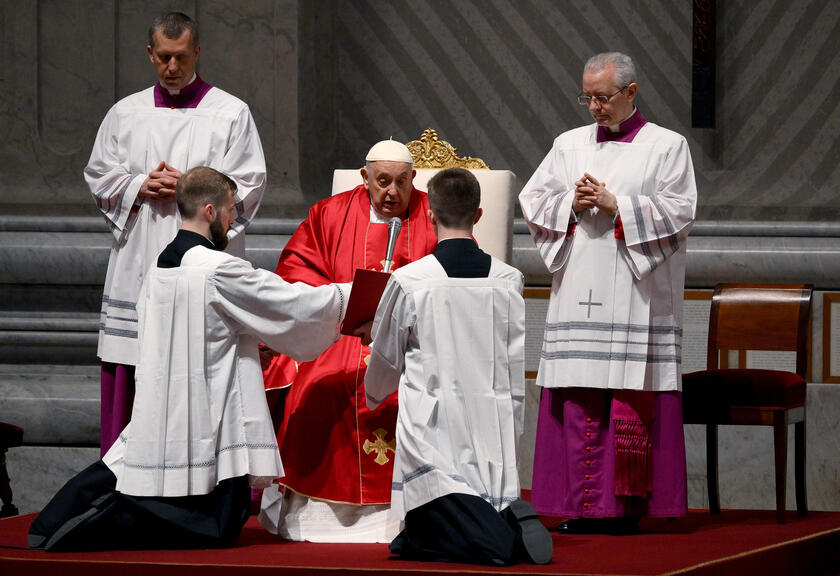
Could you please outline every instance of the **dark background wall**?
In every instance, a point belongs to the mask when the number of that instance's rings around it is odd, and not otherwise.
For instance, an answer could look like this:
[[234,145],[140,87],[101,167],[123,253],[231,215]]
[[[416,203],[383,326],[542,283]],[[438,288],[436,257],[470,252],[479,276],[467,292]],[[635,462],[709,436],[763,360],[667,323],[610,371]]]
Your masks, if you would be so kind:
[[260,131],[269,166],[269,186],[261,216],[300,216],[312,202],[327,195],[332,168],[360,166],[366,149],[379,138],[416,139],[427,126],[435,128],[463,154],[482,157],[493,167],[512,169],[524,184],[559,132],[589,122],[587,112],[575,102],[583,62],[593,53],[609,49],[625,50],[636,59],[639,71],[639,106],[650,120],[683,133],[690,142],[700,191],[699,220],[836,220],[840,214],[839,130],[840,78],[840,3],[817,0],[718,1],[717,6],[717,128],[691,129],[692,0],[643,1],[441,0],[195,0],[183,2],[126,0],[1,0],[0,9],[0,201],[0,214],[33,212],[59,215],[96,213],[80,176],[100,121],[114,100],[154,83],[154,73],[145,53],[146,30],[154,14],[176,7],[196,16],[201,25],[201,76],[249,102]]
[[482,157],[494,167],[513,169],[523,185],[558,133],[590,121],[585,109],[575,102],[584,61],[595,52],[623,50],[635,58],[639,73],[639,106],[650,120],[686,135],[691,145],[700,193],[700,218],[762,220],[793,219],[836,219],[840,211],[839,141],[840,67],[839,3],[819,1],[717,1],[717,129],[691,129],[692,1],[575,0],[559,2],[520,0],[378,2],[374,0],[328,2],[332,9],[315,23],[303,18],[303,29],[314,24],[331,40],[318,47],[335,64],[332,107],[321,106],[312,120],[322,119],[324,142],[330,142],[336,165],[355,166],[370,142],[392,135],[399,139],[416,139],[424,128],[433,126],[464,153]]

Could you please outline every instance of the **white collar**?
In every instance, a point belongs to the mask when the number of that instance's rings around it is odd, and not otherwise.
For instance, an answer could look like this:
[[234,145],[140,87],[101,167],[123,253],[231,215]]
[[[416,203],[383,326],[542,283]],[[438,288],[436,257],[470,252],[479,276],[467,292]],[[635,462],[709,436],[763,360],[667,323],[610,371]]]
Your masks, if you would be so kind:
[[613,133],[619,133],[620,125],[626,121],[631,117],[637,112],[637,107],[636,109],[635,105],[631,113],[617,124],[608,126],[609,131]]
[[370,206],[370,223],[389,223],[390,219],[380,215],[375,210],[371,201]]
[[[167,89],[170,95],[179,95],[181,90],[182,89],[171,90]],[[197,77],[197,73],[194,72],[193,76],[190,80],[184,87],[188,86],[194,82]],[[161,83],[161,86],[165,88],[166,90],[165,86]]]

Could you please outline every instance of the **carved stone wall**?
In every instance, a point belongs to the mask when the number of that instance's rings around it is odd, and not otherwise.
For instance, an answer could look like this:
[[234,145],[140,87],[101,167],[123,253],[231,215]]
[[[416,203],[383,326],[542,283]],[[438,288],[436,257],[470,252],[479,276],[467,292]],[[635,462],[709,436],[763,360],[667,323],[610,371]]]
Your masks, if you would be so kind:
[[717,2],[717,129],[691,129],[691,94],[692,2],[665,0],[643,2],[574,0],[468,1],[417,0],[402,2],[358,1],[337,3],[334,17],[338,115],[336,155],[340,167],[356,166],[370,143],[382,138],[415,139],[426,127],[433,127],[464,154],[481,157],[495,168],[513,170],[524,185],[559,133],[591,121],[587,111],[576,103],[584,61],[597,51],[618,50],[629,53],[638,64],[639,106],[650,121],[682,133],[689,141],[697,175],[700,220],[837,220],[840,215],[840,172],[837,161],[840,151],[840,57],[840,2]]
[[583,61],[594,52],[615,48],[633,54],[639,69],[639,105],[650,120],[684,134],[690,142],[700,191],[700,220],[837,220],[840,215],[839,137],[840,36],[834,33],[840,22],[840,2],[720,3],[717,18],[717,129],[691,129],[691,2],[641,2],[574,0],[480,1],[282,0],[111,0],[0,0],[0,168],[0,214],[31,212],[59,215],[96,213],[80,176],[101,119],[115,100],[152,84],[156,78],[145,51],[147,26],[156,14],[173,8],[188,12],[200,21],[202,52],[198,69],[204,78],[247,101],[254,114],[269,164],[268,188],[261,216],[302,216],[311,203],[328,195],[332,169],[358,167],[370,144],[382,138],[417,139],[424,128],[433,127],[464,155],[479,156],[495,167],[513,170],[524,184],[559,132],[591,121],[576,101]]

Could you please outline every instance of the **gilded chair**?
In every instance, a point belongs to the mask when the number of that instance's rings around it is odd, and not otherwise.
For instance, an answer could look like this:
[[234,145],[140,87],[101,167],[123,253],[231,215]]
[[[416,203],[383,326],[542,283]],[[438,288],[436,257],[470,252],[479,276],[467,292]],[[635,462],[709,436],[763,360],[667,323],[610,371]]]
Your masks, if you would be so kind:
[[[512,263],[513,225],[516,177],[514,173],[508,170],[491,169],[481,158],[461,157],[456,154],[457,149],[448,142],[440,139],[436,131],[432,129],[426,129],[419,139],[406,143],[413,157],[416,174],[413,185],[419,190],[427,191],[427,181],[441,169],[459,167],[468,169],[477,177],[481,190],[481,208],[484,213],[472,232],[480,248],[489,254],[508,263]],[[333,176],[332,189],[333,195],[352,189],[363,182],[358,169],[336,169]]]
[[[805,469],[806,461],[806,381],[809,353],[810,313],[812,286],[804,284],[718,284],[712,299],[708,339],[707,370],[683,375],[683,403],[685,424],[706,424],[707,476],[710,513],[719,513],[718,461],[717,430],[718,425],[761,425],[774,427],[775,495],[777,522],[785,522],[785,508],[788,424],[794,424],[794,458],[796,505],[799,516],[807,515]],[[796,351],[796,372],[746,367],[747,351]],[[737,367],[729,368],[730,351],[737,351]]]

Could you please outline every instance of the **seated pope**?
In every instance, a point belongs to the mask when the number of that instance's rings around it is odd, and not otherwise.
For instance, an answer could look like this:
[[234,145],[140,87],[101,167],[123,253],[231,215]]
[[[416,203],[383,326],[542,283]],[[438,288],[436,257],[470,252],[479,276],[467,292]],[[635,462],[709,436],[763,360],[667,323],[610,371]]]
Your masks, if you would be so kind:
[[[270,531],[286,539],[328,542],[390,542],[399,530],[398,521],[389,519],[391,485],[394,459],[397,393],[391,394],[377,411],[366,408],[364,379],[371,350],[357,336],[343,336],[315,360],[296,364],[286,356],[276,356],[264,372],[266,390],[285,388],[273,412],[285,475],[263,493],[259,520]],[[303,282],[313,286],[352,281],[356,268],[384,271],[390,219],[400,218],[401,228],[394,247],[390,272],[434,252],[437,240],[427,214],[429,207],[427,195],[413,187],[414,172],[412,155],[405,145],[388,139],[371,147],[361,172],[363,185],[317,202],[283,249],[275,272],[288,282]]]

